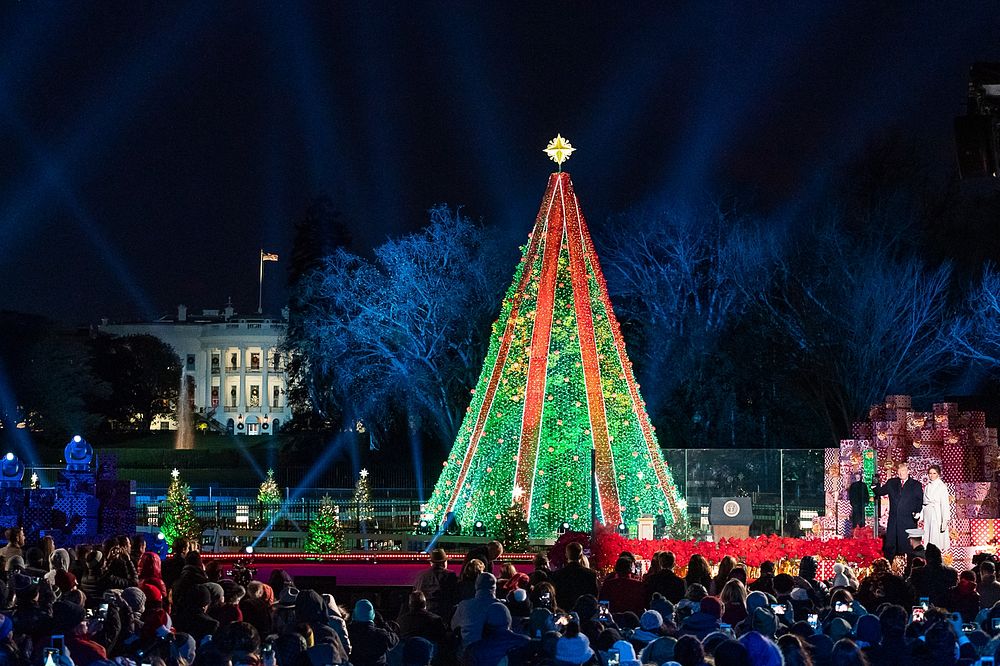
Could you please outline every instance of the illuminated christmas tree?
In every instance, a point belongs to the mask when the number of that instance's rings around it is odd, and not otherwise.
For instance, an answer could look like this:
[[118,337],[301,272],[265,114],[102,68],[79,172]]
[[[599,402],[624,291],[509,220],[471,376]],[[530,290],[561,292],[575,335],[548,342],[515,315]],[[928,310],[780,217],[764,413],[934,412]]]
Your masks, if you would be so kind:
[[268,469],[266,478],[260,485],[258,496],[258,502],[265,505],[281,504],[281,493],[274,477],[274,473],[273,469]]
[[378,528],[374,521],[374,508],[371,501],[370,490],[368,484],[368,470],[363,468],[360,472],[355,491],[352,501],[356,510],[358,518],[359,529]]
[[320,507],[316,516],[310,523],[305,544],[305,551],[311,553],[335,553],[343,550],[343,532],[339,522],[339,514],[337,507],[329,496],[323,496]]
[[[533,537],[553,536],[564,521],[575,529],[590,530],[591,512],[606,525],[628,524],[633,535],[639,516],[662,514],[668,523],[686,522],[685,507],[656,440],[608,296],[606,284],[568,173],[561,172],[561,164],[575,150],[559,135],[544,151],[560,165],[560,171],[551,175],[535,224],[493,328],[486,359],[460,431],[424,512],[443,524],[452,513],[465,529],[480,520],[494,534],[512,501],[522,506]],[[591,450],[596,460],[596,508],[591,503]]]
[[191,490],[189,486],[181,482],[179,470],[175,468],[171,473],[172,480],[167,492],[163,516],[160,528],[168,544],[172,544],[179,536],[200,544],[201,534],[201,525],[194,513],[190,494]]

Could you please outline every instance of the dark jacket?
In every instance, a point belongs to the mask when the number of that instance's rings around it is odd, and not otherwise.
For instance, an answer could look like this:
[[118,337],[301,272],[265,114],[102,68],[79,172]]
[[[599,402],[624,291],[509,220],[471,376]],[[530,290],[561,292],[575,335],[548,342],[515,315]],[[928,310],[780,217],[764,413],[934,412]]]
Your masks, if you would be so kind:
[[[168,589],[172,588],[174,584],[180,576],[182,571],[186,565],[183,556],[173,555],[163,561],[161,567],[161,577],[165,585]],[[277,595],[278,590],[274,591]]]
[[439,645],[443,643],[444,638],[447,632],[447,628],[442,618],[436,614],[424,609],[412,611],[407,611],[400,615],[397,620],[400,638],[421,637]]
[[[485,637],[471,644],[463,655],[462,662],[463,666],[496,666],[500,660],[509,655],[526,650],[530,642],[527,637],[503,628],[491,627]],[[523,663],[523,659],[514,659],[508,658],[508,663]]]
[[386,654],[398,643],[399,639],[397,635],[387,629],[375,627],[372,622],[352,622],[348,629],[352,645],[350,659],[352,666],[380,666],[386,664]]
[[572,609],[575,605],[578,598],[585,594],[591,594],[596,597],[598,593],[597,574],[594,570],[584,567],[578,562],[569,562],[562,568],[552,573],[550,579],[556,589],[557,604],[560,609]]
[[875,496],[889,495],[889,512],[886,530],[883,541],[883,552],[890,561],[896,554],[908,554],[911,550],[906,530],[917,527],[917,522],[913,515],[922,511],[923,491],[921,484],[911,477],[904,484],[897,476],[886,481],[886,483],[874,489]]
[[599,600],[609,600],[609,608],[612,613],[621,613],[631,611],[640,617],[645,610],[648,599],[646,587],[641,581],[631,577],[622,577],[616,574],[608,577],[600,588]]
[[679,629],[679,634],[684,635],[693,635],[701,641],[710,633],[720,630],[720,621],[716,616],[698,611],[686,618],[682,623]]
[[928,597],[931,604],[944,607],[947,600],[948,591],[958,583],[958,573],[955,569],[939,564],[929,564],[914,570],[910,578],[910,582],[913,586],[918,597]]
[[972,622],[975,618],[980,608],[980,597],[975,583],[968,580],[960,579],[955,587],[950,588],[947,594],[946,599],[945,607],[951,611],[961,613],[964,622]]
[[647,601],[652,598],[653,593],[659,593],[668,600],[675,604],[683,598],[685,593],[686,587],[683,579],[678,576],[671,570],[662,569],[646,578],[647,596]]
[[205,613],[199,610],[196,612],[178,612],[172,619],[175,630],[190,634],[195,639],[196,643],[200,643],[205,636],[215,634],[219,626],[217,621]]

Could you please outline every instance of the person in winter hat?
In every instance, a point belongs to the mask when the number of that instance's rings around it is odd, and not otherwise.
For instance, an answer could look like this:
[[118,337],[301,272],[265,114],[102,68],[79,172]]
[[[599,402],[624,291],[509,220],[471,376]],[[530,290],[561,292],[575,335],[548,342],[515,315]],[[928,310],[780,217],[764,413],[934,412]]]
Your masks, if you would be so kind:
[[652,610],[647,610],[642,615],[640,619],[640,626],[634,632],[631,637],[631,643],[639,649],[656,640],[662,636],[661,630],[663,623],[663,619],[659,612]]
[[569,625],[567,629],[567,633],[558,639],[555,648],[555,660],[576,666],[587,663],[595,655],[590,646],[589,640],[586,635],[579,633],[578,626]]
[[481,638],[488,608],[494,603],[498,601],[495,595],[496,587],[496,579],[491,573],[486,572],[479,574],[476,580],[474,597],[463,601],[459,603],[452,618],[451,627],[460,630],[463,645],[467,646]]
[[620,666],[641,666],[641,663],[637,657],[636,653],[632,644],[627,641],[618,641],[613,645],[613,649],[617,649],[619,652]]
[[784,662],[783,657],[780,650],[774,642],[757,632],[753,631],[740,638],[739,641],[747,650],[754,666],[783,666]]

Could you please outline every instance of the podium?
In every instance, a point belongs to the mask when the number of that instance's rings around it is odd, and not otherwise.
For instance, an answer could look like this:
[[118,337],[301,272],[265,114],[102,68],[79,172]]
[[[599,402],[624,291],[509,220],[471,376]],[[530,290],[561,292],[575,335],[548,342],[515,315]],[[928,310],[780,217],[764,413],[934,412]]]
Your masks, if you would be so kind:
[[754,522],[750,497],[713,497],[710,504],[709,517],[709,522],[712,527],[714,540],[734,538],[748,538],[750,526]]
[[652,540],[654,537],[654,518],[650,515],[643,515],[638,520],[638,539],[643,540]]

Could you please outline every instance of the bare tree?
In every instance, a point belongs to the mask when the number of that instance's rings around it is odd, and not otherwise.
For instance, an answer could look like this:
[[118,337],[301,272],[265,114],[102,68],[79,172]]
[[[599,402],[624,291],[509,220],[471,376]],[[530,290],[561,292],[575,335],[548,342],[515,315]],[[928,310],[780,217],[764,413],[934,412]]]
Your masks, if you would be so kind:
[[956,317],[949,333],[950,338],[954,345],[954,352],[959,359],[987,365],[993,368],[1000,366],[1000,274],[994,266],[987,265],[978,283],[969,291],[962,313]]
[[387,428],[394,414],[403,414],[427,424],[444,442],[454,439],[484,357],[490,322],[496,317],[505,266],[498,261],[483,231],[458,212],[440,206],[430,210],[430,226],[418,233],[390,240],[375,250],[375,261],[369,261],[340,249],[302,281],[303,323],[297,349],[308,361],[309,371],[330,387],[332,400],[357,415],[378,431]]

